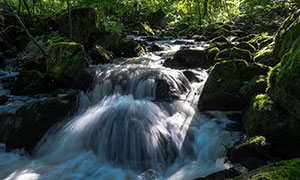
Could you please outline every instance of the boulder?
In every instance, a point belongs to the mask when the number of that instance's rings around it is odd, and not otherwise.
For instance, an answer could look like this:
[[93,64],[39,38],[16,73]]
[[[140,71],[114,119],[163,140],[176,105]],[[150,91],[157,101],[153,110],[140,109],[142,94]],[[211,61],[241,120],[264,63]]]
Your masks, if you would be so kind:
[[197,178],[194,180],[229,180],[233,179],[233,178],[246,173],[248,172],[246,168],[239,166],[241,167],[231,167],[233,168],[223,170],[212,174],[204,178]]
[[147,19],[151,25],[157,25],[163,27],[166,25],[166,15],[162,8],[159,9],[148,16]]
[[228,59],[226,60],[230,59],[231,49],[225,49],[221,51],[216,55],[216,56],[214,60],[214,64],[215,63],[219,61],[225,60]]
[[111,35],[107,35],[102,37],[96,41],[95,45],[100,45],[105,49],[112,52],[117,56],[126,57],[136,57],[142,55],[146,52],[146,48],[145,48],[138,42],[132,38],[125,38],[119,35],[115,34]]
[[281,58],[284,54],[288,53],[292,47],[292,46],[294,43],[295,39],[297,39],[299,35],[300,29],[300,10],[297,10],[295,13],[288,17],[278,31],[275,38],[275,42],[274,53],[277,58]]
[[239,43],[239,44],[234,47],[236,47],[240,49],[248,50],[250,53],[254,53],[256,50],[256,48],[254,46],[247,42],[243,42]]
[[167,67],[178,68],[199,68],[205,69],[209,68],[212,64],[208,59],[206,53],[202,50],[197,50],[187,49],[183,49],[185,50],[180,50],[176,52],[173,59],[166,60],[163,65]]
[[92,59],[93,64],[100,64],[111,63],[112,61],[115,57],[114,53],[111,52],[105,49],[100,45],[95,45],[92,49],[90,55],[90,56]]
[[250,81],[254,76],[259,75],[266,75],[270,68],[264,66],[253,63],[249,64],[243,60],[232,60],[230,61],[224,61],[216,63],[214,67],[213,67],[205,84],[202,93],[200,97],[198,106],[201,111],[215,110],[226,111],[241,111],[247,106],[247,102],[243,99],[239,91],[247,81]]
[[[72,24],[72,37],[73,41],[80,43],[84,45],[89,48],[99,36],[103,35],[104,28],[102,24],[100,22],[98,18],[97,13],[94,9],[90,8],[79,8],[75,9],[71,9]],[[58,16],[56,20],[58,27],[60,35],[64,36],[65,37],[69,37],[69,22],[68,13],[65,12]]]
[[57,43],[51,43],[47,51],[48,58],[46,64],[47,62],[47,74],[53,78],[60,86],[67,88],[82,89],[84,90],[88,88],[90,83],[90,79],[89,75],[87,71],[87,67],[89,63],[86,53],[85,53],[83,45],[77,43],[69,42],[61,42]]
[[263,48],[259,51],[256,54],[254,58],[254,60],[255,62],[263,64],[269,66],[273,67],[277,65],[279,62],[280,64],[280,59],[276,58],[274,55],[272,46],[271,44]]
[[261,94],[265,93],[267,86],[267,76],[263,75],[256,75],[258,76],[254,76],[250,81],[244,83],[244,85],[239,91],[239,92],[244,100],[245,101],[248,103],[250,103],[252,96],[259,94]]
[[233,147],[228,150],[227,155],[228,159],[232,162],[241,162],[246,159],[250,157],[254,157],[263,158],[267,152],[271,149],[271,145],[266,141],[265,137],[261,136],[255,136],[257,137],[253,137]]
[[24,148],[26,151],[31,152],[35,146],[48,130],[54,124],[61,121],[67,117],[75,113],[77,109],[78,100],[76,95],[70,94],[65,96],[53,98],[46,100],[34,102],[29,105],[25,105],[19,108],[16,112],[16,116],[10,123],[7,129],[6,134],[6,151],[10,151],[14,149]]
[[216,56],[220,51],[217,47],[213,47],[215,48],[212,48],[207,51],[206,52],[209,60],[213,65],[214,61],[214,60]]
[[11,112],[1,112],[0,115],[0,143],[5,143],[5,137],[7,128],[9,125],[11,121],[11,120],[15,118],[15,113]]
[[40,93],[44,93],[47,91],[48,87],[46,79],[44,74],[40,72],[35,70],[30,70],[32,71],[22,71],[17,77],[17,79],[14,84],[11,90],[11,94],[16,95],[32,95]]
[[299,139],[300,137],[300,123],[294,118],[290,115],[284,112],[281,108],[276,105],[268,95],[264,94],[260,94],[253,97],[251,102],[247,110],[243,114],[243,122],[246,132],[249,137],[258,136],[263,136],[275,147],[279,147],[287,145],[291,147],[300,147]]
[[219,42],[224,43],[229,43],[229,41],[227,40],[228,39],[223,36],[218,36],[220,37],[217,37],[211,40],[213,41],[210,42],[215,43]]
[[[300,38],[299,31],[294,30],[295,27],[300,27],[300,17],[295,20],[296,24],[294,23],[284,32],[294,37],[293,41],[292,40],[287,44],[277,39],[274,50],[275,55],[280,58],[281,62],[276,66],[271,71],[269,76],[268,89],[267,91],[273,101],[286,111],[292,115],[300,121],[300,78],[299,80],[300,72]],[[275,50],[278,46],[277,43],[282,44],[281,50]],[[284,51],[289,51],[281,57],[280,54]],[[283,39],[286,35],[281,35]],[[291,34],[290,31],[295,34],[295,35]],[[288,38],[284,41],[286,41],[290,38],[285,37]],[[295,38],[296,35],[299,37]]]

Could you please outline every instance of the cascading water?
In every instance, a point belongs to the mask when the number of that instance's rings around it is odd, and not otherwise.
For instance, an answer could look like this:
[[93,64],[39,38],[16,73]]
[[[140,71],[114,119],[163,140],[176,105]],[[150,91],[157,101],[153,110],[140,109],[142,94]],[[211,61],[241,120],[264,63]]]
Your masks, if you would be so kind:
[[[225,162],[225,146],[230,146],[240,138],[239,134],[225,130],[226,124],[230,122],[224,113],[218,112],[211,112],[207,114],[202,114],[197,111],[197,103],[201,89],[207,76],[205,70],[191,70],[201,81],[191,83],[184,75],[183,70],[175,70],[163,67],[161,63],[164,59],[154,54],[148,54],[144,57],[134,58],[108,65],[92,66],[90,70],[95,74],[94,83],[89,92],[81,93],[80,104],[80,110],[74,118],[68,119],[52,128],[38,144],[32,156],[27,156],[21,149],[11,153],[5,153],[3,144],[0,148],[0,179],[108,179],[138,179],[142,180],[159,179],[191,179],[204,176],[217,171],[231,166]],[[159,54],[164,54],[174,51],[173,48]]]

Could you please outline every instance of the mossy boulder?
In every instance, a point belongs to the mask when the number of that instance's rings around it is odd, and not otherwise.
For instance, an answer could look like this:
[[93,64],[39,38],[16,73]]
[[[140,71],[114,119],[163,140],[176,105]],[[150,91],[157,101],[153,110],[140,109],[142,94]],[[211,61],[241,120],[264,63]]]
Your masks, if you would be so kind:
[[32,95],[40,93],[44,93],[47,91],[48,87],[46,79],[44,74],[38,71],[34,70],[30,71],[22,71],[17,77],[17,79],[14,84],[11,90],[11,94],[18,95]]
[[234,178],[234,180],[284,180],[297,180],[299,179],[300,169],[300,158],[296,158],[298,159],[294,159],[286,161],[282,161],[275,163],[269,165],[261,168],[256,169],[247,173]]
[[[87,47],[91,47],[94,42],[99,36],[103,35],[104,28],[102,24],[99,20],[97,14],[97,13],[94,9],[90,8],[79,8],[75,9],[71,9],[72,24],[72,37],[73,41],[80,43],[86,46]],[[67,37],[69,37],[69,23],[68,14],[67,12],[63,12],[62,14],[57,17],[56,21],[58,25],[59,32],[62,36]]]
[[90,56],[92,59],[93,64],[100,64],[111,63],[112,61],[115,57],[114,53],[111,52],[105,49],[100,45],[95,45],[91,51]]
[[147,19],[151,25],[157,25],[163,27],[166,25],[166,19],[165,21],[166,14],[161,7],[160,9],[159,9],[148,16]]
[[257,36],[255,34],[251,34],[246,36],[245,36],[235,40],[237,42],[246,42],[251,40]]
[[277,58],[281,58],[284,54],[288,53],[292,47],[294,40],[298,38],[300,30],[300,10],[297,10],[295,13],[288,17],[280,28],[276,35],[275,40],[275,44],[274,53]]
[[217,59],[230,59],[231,49],[225,49],[221,51],[216,55],[214,62],[215,64],[217,61]]
[[47,51],[48,58],[47,61],[47,74],[53,78],[61,86],[66,88],[83,89],[87,89],[90,83],[90,79],[89,75],[87,71],[87,67],[89,63],[83,45],[77,43],[71,42],[60,42],[58,43],[54,43],[50,45]]
[[206,53],[209,49],[215,48],[213,47],[216,47],[221,51],[225,49],[232,48],[233,46],[233,45],[227,42],[214,42],[216,43],[212,43],[207,47],[205,49]]
[[266,153],[271,149],[271,147],[270,143],[268,143],[265,137],[261,136],[257,136],[255,137],[250,138],[247,140],[237,145],[230,149],[229,150],[227,154],[228,159],[232,162],[241,162],[246,159],[250,157],[254,157],[263,158]]
[[175,53],[174,58],[175,59],[169,59],[165,61],[163,65],[167,67],[178,68],[196,68],[200,67],[204,69],[205,69],[209,68],[212,64],[211,63],[207,58],[206,53],[202,50],[197,50],[187,49],[185,50],[180,50]]
[[248,50],[250,53],[254,53],[256,50],[256,48],[254,46],[247,42],[243,42],[239,43],[239,44],[234,47],[236,47],[240,49]]
[[0,143],[5,143],[5,139],[6,131],[12,119],[15,119],[15,113],[13,112],[1,112],[0,115]]
[[210,62],[213,63],[216,56],[220,51],[217,47],[213,47],[215,48],[208,49],[208,51],[206,53]]
[[248,50],[242,49],[235,47],[233,48],[232,49],[230,54],[230,58],[233,59],[242,59],[247,61],[248,62],[253,62],[253,59],[251,54]]
[[294,42],[289,52],[285,54],[285,55],[281,57],[281,63],[274,67],[271,72],[269,76],[268,93],[273,100],[283,109],[291,114],[300,121],[300,78],[299,80],[300,74],[300,36],[298,32],[298,38]]
[[239,90],[239,92],[244,100],[249,103],[250,103],[252,96],[259,94],[261,94],[265,93],[267,86],[267,76],[265,75],[256,75],[258,76],[254,76],[250,81],[246,82],[245,83],[243,87]]
[[273,67],[277,65],[279,62],[280,64],[280,59],[279,59],[274,56],[272,44],[269,45],[263,48],[259,51],[256,54],[254,58],[254,60],[255,62],[263,64],[269,66]]
[[252,63],[248,63],[243,60],[231,60],[229,61],[224,61],[216,63],[214,67],[213,67],[205,84],[202,93],[200,97],[198,106],[201,111],[213,110],[228,111],[238,111],[242,110],[247,106],[247,102],[243,99],[239,91],[242,86],[247,82],[251,80],[254,76],[259,75],[266,75],[269,70],[270,69],[261,65]]
[[62,97],[53,98],[46,100],[34,102],[29,105],[25,105],[19,108],[16,112],[16,116],[10,123],[7,129],[6,134],[6,151],[10,151],[14,149],[23,148],[30,153],[34,147],[48,130],[54,124],[61,121],[68,116],[74,114],[77,109],[77,95],[70,94]]
[[243,117],[243,122],[246,132],[249,137],[258,136],[263,136],[267,138],[270,143],[276,147],[286,146],[287,145],[291,147],[299,147],[300,145],[299,141],[300,135],[300,123],[294,118],[290,115],[284,112],[281,108],[276,105],[268,95],[264,94],[260,94],[253,97],[248,109],[244,112]]

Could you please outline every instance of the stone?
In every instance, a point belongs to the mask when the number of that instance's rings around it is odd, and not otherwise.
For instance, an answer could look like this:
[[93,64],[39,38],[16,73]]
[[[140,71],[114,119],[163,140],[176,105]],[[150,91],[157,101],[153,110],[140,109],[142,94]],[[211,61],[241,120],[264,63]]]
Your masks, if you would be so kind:
[[233,59],[242,59],[247,61],[248,62],[253,62],[253,59],[251,53],[247,50],[242,49],[235,47],[233,48],[232,49],[230,53],[230,58]]
[[95,64],[100,64],[111,63],[112,61],[115,57],[114,53],[111,52],[105,49],[100,45],[95,45],[92,49],[90,55],[90,56],[92,59],[92,63]]
[[10,123],[6,131],[6,151],[10,151],[14,149],[18,149],[22,148],[31,153],[34,147],[44,135],[55,123],[60,122],[69,116],[75,113],[77,109],[78,102],[77,96],[73,94],[69,94],[62,97],[58,97],[40,101],[33,102],[32,104],[28,105],[21,106],[16,112],[16,117],[10,121]]

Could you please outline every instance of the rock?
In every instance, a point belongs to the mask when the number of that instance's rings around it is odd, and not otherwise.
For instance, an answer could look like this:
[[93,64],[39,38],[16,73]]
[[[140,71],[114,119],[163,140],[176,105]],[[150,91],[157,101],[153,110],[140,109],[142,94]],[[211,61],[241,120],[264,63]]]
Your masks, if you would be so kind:
[[207,38],[204,36],[196,36],[198,37],[193,37],[194,41],[197,42],[207,41]]
[[216,56],[220,51],[217,47],[215,47],[210,49],[206,52],[209,60],[213,65],[214,61],[214,60]]
[[245,102],[239,92],[240,88],[244,85],[244,83],[250,80],[257,75],[265,75],[269,70],[269,68],[256,64],[249,64],[243,60],[232,60],[230,61],[223,61],[218,63],[213,67],[205,84],[202,93],[200,97],[198,106],[201,111],[215,110],[226,111],[241,111],[247,106],[247,102]]
[[273,48],[269,46],[268,46],[264,48],[259,51],[254,58],[254,60],[255,62],[263,64],[269,66],[273,67],[277,65],[279,62],[280,64],[280,59],[276,58],[273,54]]
[[236,40],[236,42],[246,42],[251,40],[257,36],[253,34],[249,34],[251,35],[245,36]]
[[239,43],[239,44],[234,47],[236,47],[240,49],[248,50],[250,53],[254,53],[256,50],[256,48],[254,46],[247,42],[243,42]]
[[225,60],[228,59],[226,60],[230,59],[231,49],[225,49],[221,51],[216,55],[214,62],[215,64],[218,60],[219,62],[221,58],[221,60]]
[[22,71],[17,77],[17,79],[14,84],[11,90],[11,94],[16,95],[32,95],[40,93],[44,93],[47,91],[48,87],[46,79],[44,74],[38,71],[34,70],[30,71]]
[[0,115],[0,143],[5,143],[5,136],[7,128],[9,125],[11,121],[11,120],[15,118],[15,113],[9,112],[1,112]]
[[[90,8],[76,8],[78,9],[73,9],[71,10],[72,22],[72,37],[74,41],[82,44],[88,48],[92,46],[92,45],[99,36],[103,35],[103,33],[104,29],[102,24],[100,23],[98,18],[97,13],[94,9]],[[57,22],[60,35],[61,35],[65,37],[69,37],[69,24],[68,13],[64,13],[57,17],[56,22]]]
[[146,49],[138,42],[132,38],[123,38],[123,37],[119,35],[114,34],[112,35],[108,35],[104,36],[97,40],[95,44],[98,45],[100,45],[105,49],[112,52],[117,56],[128,57],[136,57],[142,55],[146,52]]
[[267,76],[261,75],[256,75],[258,76],[254,76],[250,81],[245,83],[243,87],[239,90],[239,92],[241,95],[244,101],[245,101],[248,103],[250,103],[252,96],[259,94],[261,94],[265,93],[267,86]]
[[229,42],[224,36],[220,36],[215,38],[210,42],[215,43],[219,42],[224,43],[229,43]]
[[235,180],[249,180],[251,179],[264,180],[268,179],[277,180],[289,179],[294,180],[299,179],[300,169],[300,158],[296,158],[298,159],[294,159],[287,161],[283,161],[271,164],[267,166],[260,168],[254,170],[235,178]]
[[90,55],[90,56],[92,59],[93,64],[100,64],[111,63],[112,61],[115,57],[113,53],[105,49],[100,45],[95,45],[92,49]]
[[90,79],[89,75],[87,71],[87,67],[89,63],[83,45],[77,43],[69,42],[61,42],[57,43],[51,43],[47,51],[47,53],[49,58],[47,62],[47,74],[53,78],[61,86],[67,88],[82,89],[84,90],[88,88],[90,83]]
[[242,59],[247,61],[248,62],[253,62],[253,59],[251,53],[247,50],[242,49],[235,47],[233,48],[232,49],[230,53],[230,58],[233,59]]
[[233,168],[223,170],[212,174],[204,178],[197,178],[194,180],[231,180],[236,177],[246,173],[248,172],[246,168],[242,167],[231,167]]
[[215,48],[213,47],[216,47],[221,51],[225,49],[228,49],[233,47],[233,45],[229,43],[225,42],[214,42],[216,43],[212,43],[207,47],[205,49],[206,53],[209,49]]
[[[280,58],[281,62],[276,66],[272,70],[269,75],[268,89],[267,91],[273,101],[286,111],[292,115],[300,121],[300,78],[299,80],[300,72],[300,60],[299,62],[300,54],[300,38],[299,31],[295,31],[293,28],[300,27],[299,17],[292,26],[288,28],[291,28],[284,32],[288,34],[293,37],[296,36],[290,33],[290,31],[298,36],[299,37],[295,38],[287,44],[277,39],[277,43],[276,41],[275,46],[274,53],[278,58],[283,51],[290,50]],[[276,43],[282,44],[282,46],[289,46],[287,47],[281,47],[280,50],[275,50],[278,46]],[[282,35],[282,38],[286,37],[286,42],[289,38],[285,35]]]
[[178,68],[197,68],[202,67],[200,68],[206,69],[210,67],[212,65],[207,58],[205,51],[199,50],[185,49],[187,50],[180,50],[175,53],[174,58],[175,59],[170,60],[166,60],[163,65],[167,67]]
[[160,46],[155,43],[152,43],[149,49],[150,52],[163,51],[164,49],[164,48]]
[[263,158],[267,152],[271,149],[271,145],[266,141],[265,137],[261,136],[255,136],[257,137],[253,137],[233,147],[228,150],[227,155],[228,159],[232,162],[241,162],[246,159],[250,157],[254,157]]
[[299,139],[300,137],[299,130],[300,132],[300,123],[294,118],[290,115],[286,113],[280,108],[276,105],[268,95],[264,94],[259,94],[261,95],[254,96],[247,110],[243,114],[243,122],[246,132],[249,137],[258,136],[263,136],[275,147],[287,146],[294,147],[300,147]]
[[52,98],[47,100],[39,101],[33,103],[29,105],[25,105],[19,108],[16,112],[16,117],[11,121],[9,126],[6,132],[6,151],[10,151],[14,149],[23,148],[27,151],[31,152],[35,146],[52,125],[63,120],[68,116],[74,114],[77,109],[77,96],[70,94],[63,97]]
[[281,58],[283,55],[289,52],[293,45],[296,38],[297,39],[299,37],[300,27],[300,19],[299,21],[300,14],[300,10],[297,10],[295,13],[288,17],[278,31],[275,38],[275,42],[274,53],[277,58]]
[[202,81],[198,79],[193,72],[189,71],[184,71],[183,73],[190,82],[200,82]]
[[179,98],[179,96],[176,91],[172,86],[173,85],[169,84],[167,80],[163,79],[157,79],[156,82],[156,91],[155,95],[156,95],[155,99],[161,101],[169,101],[174,100]]

